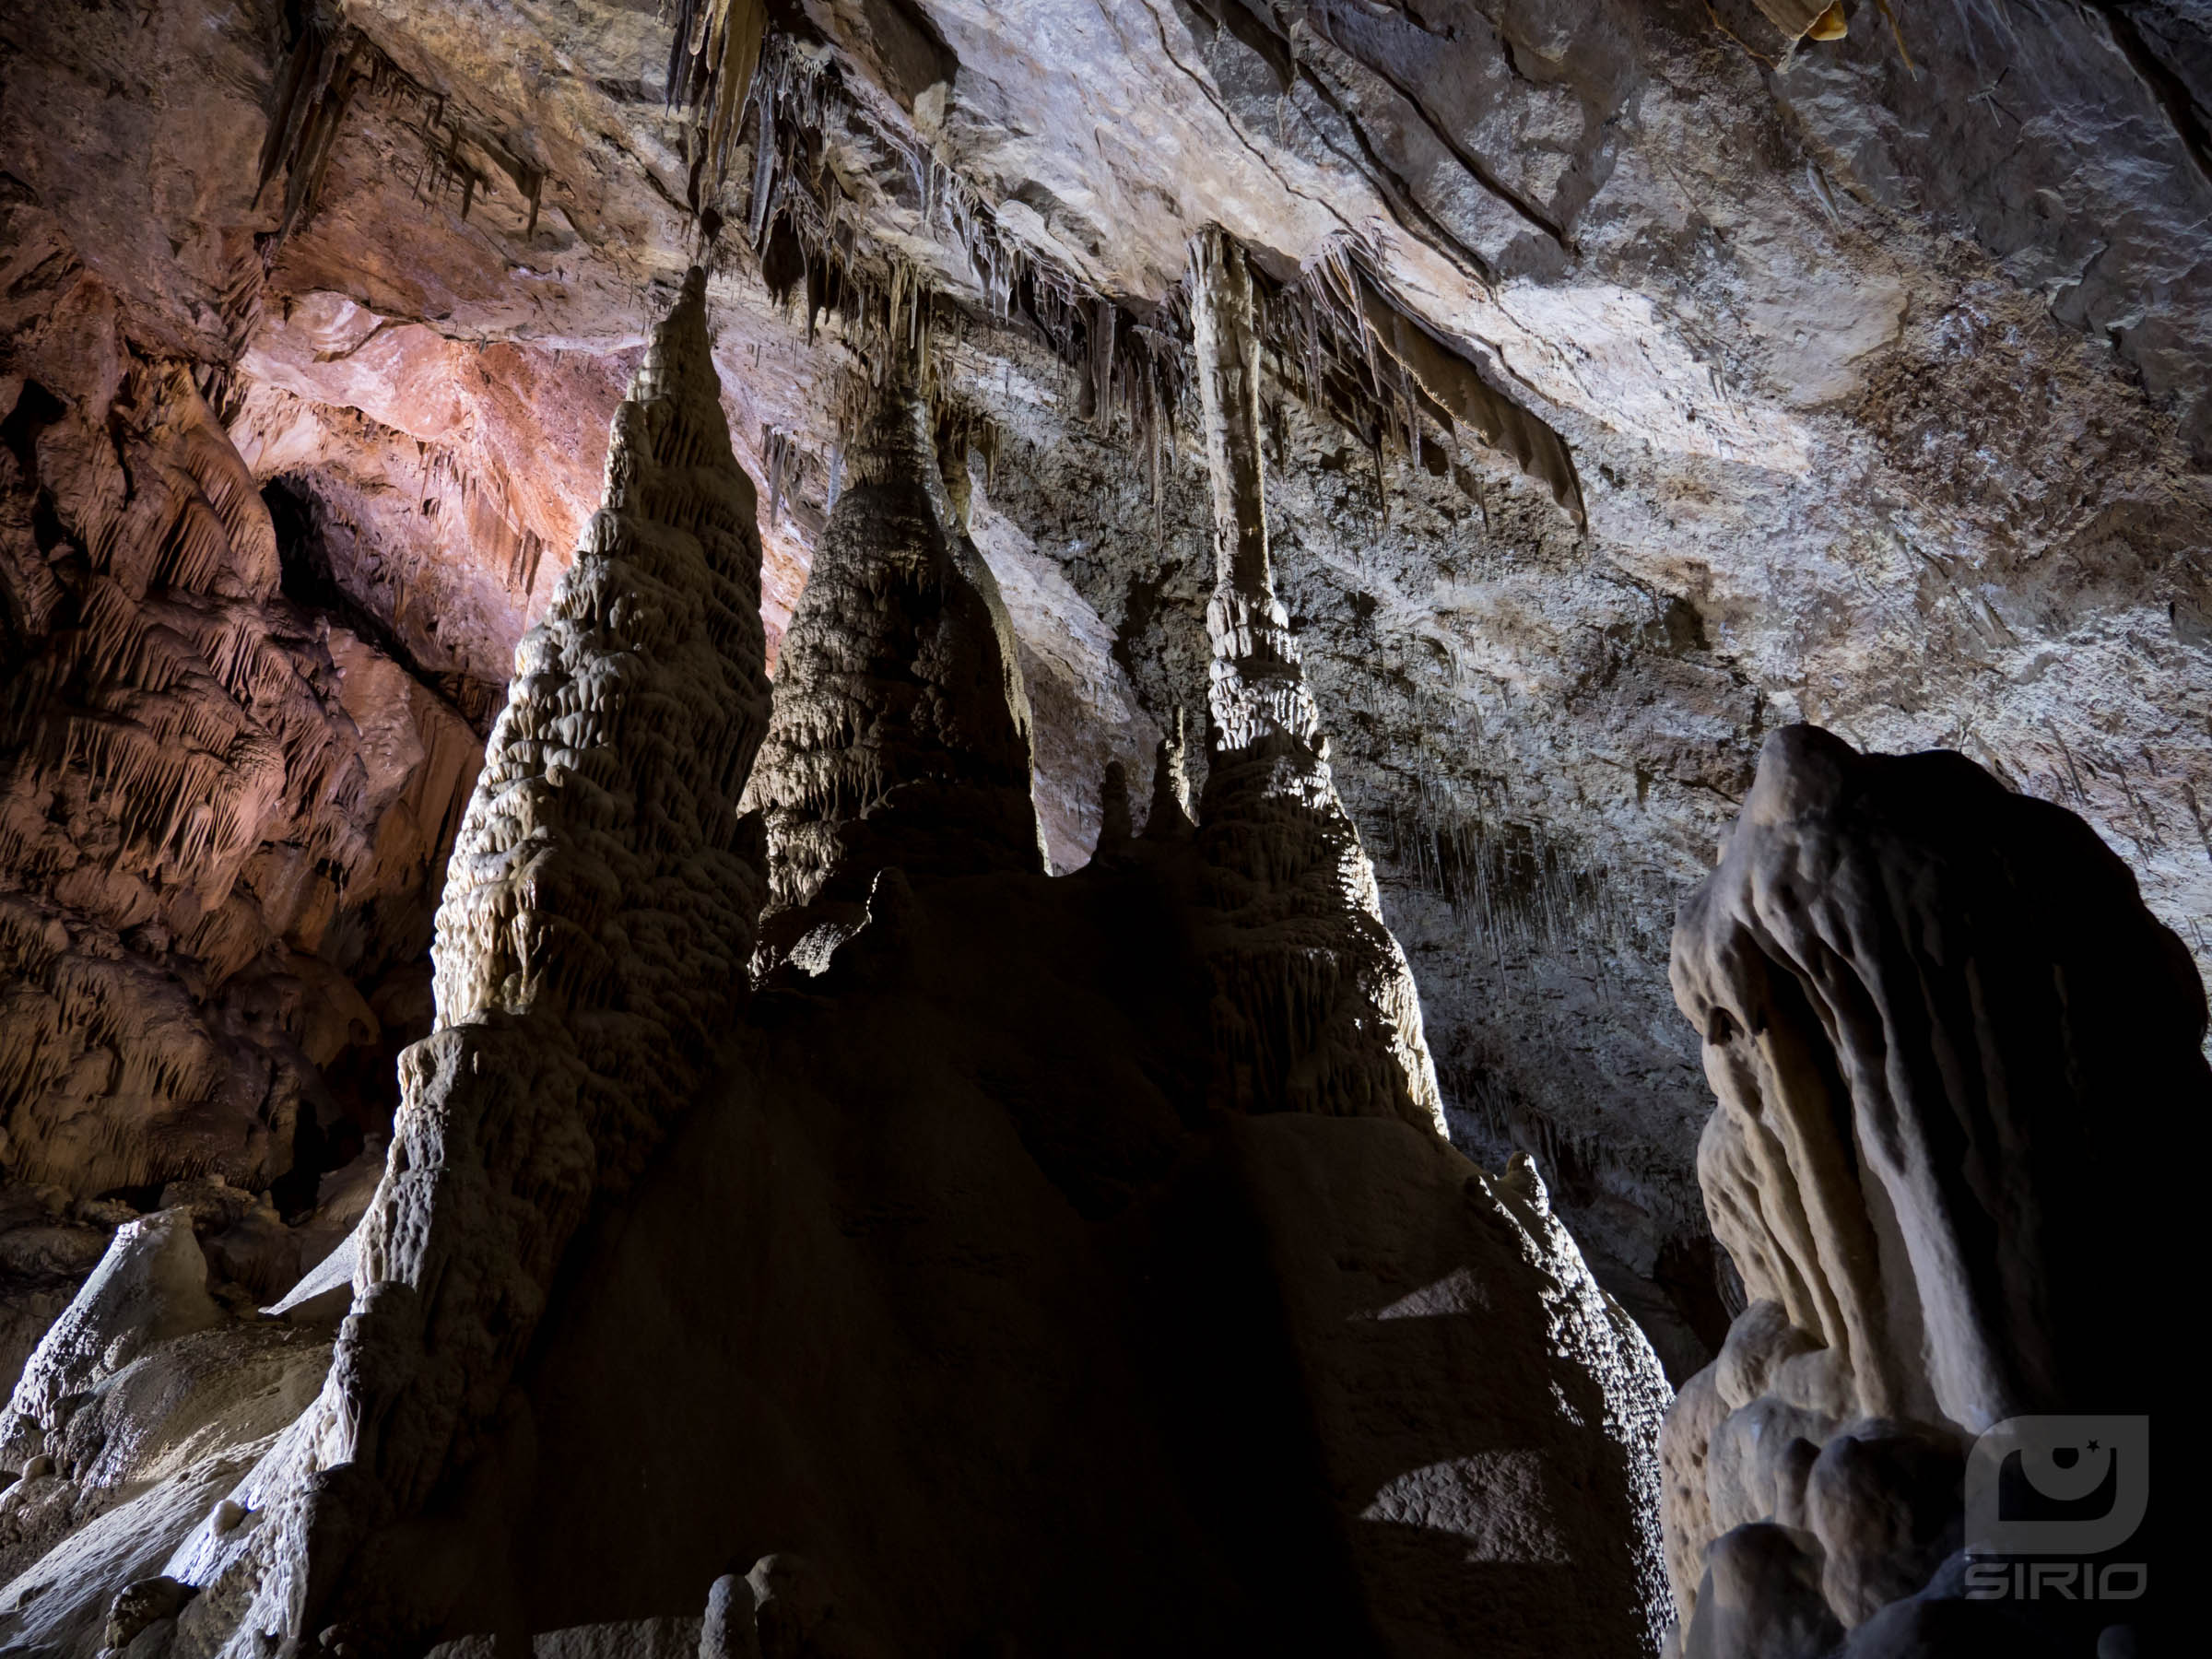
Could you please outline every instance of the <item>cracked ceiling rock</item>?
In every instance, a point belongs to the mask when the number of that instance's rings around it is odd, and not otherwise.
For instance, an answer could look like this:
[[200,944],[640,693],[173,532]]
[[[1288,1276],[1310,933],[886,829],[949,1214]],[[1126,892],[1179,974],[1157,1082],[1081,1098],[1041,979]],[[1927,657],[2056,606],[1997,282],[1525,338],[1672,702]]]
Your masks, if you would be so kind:
[[1472,361],[1438,340],[1362,274],[1358,276],[1362,314],[1385,349],[1397,359],[1427,394],[1486,444],[1514,460],[1523,472],[1547,485],[1558,504],[1572,515],[1579,528],[1586,524],[1586,512],[1572,455],[1563,439],[1549,425],[1490,384]]

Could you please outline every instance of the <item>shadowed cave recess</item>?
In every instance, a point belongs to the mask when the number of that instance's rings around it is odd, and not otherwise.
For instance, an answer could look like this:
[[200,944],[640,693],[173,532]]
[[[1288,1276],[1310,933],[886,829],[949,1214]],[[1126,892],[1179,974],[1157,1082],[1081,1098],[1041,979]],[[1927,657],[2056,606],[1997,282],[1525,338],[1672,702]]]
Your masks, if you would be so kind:
[[4,1659],[804,1659],[1161,1653],[2134,1659],[2202,1645],[2180,1533],[2194,1479],[2169,1242],[2212,1092],[2203,975],[2212,938],[2212,13],[2201,0],[71,0],[0,16],[0,1646]]

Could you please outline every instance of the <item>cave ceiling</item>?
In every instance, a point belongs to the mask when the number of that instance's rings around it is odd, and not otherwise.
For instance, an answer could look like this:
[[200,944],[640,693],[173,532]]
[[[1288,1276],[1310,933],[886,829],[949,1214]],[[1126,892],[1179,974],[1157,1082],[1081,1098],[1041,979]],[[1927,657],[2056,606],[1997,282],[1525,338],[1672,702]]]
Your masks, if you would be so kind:
[[[1179,352],[1190,241],[1217,225],[1248,249],[1284,319],[1268,392],[1279,579],[1333,735],[1345,801],[1376,856],[1386,916],[1413,963],[1454,1133],[1535,1152],[1603,1275],[1664,1287],[1705,1234],[1689,1178],[1710,1101],[1665,980],[1666,938],[1679,896],[1710,868],[1764,736],[1810,721],[1865,748],[1959,747],[2014,787],[2065,803],[2121,853],[2161,919],[2205,960],[2212,904],[2212,49],[2200,0],[1857,5],[1843,38],[1794,43],[1742,0],[779,0],[769,7],[759,95],[717,114],[722,79],[741,75],[746,4],[167,1],[13,8],[0,27],[1,408],[29,381],[99,401],[130,352],[189,364],[255,477],[316,542],[325,578],[418,674],[479,724],[598,498],[609,416],[685,270],[705,263],[726,412],[761,501],[771,653],[807,571],[847,440],[857,309],[935,294],[941,404],[973,439],[975,537],[1006,591],[1035,716],[1048,849],[1066,868],[1098,832],[1097,777],[1109,759],[1147,776],[1176,708],[1203,709],[1208,527]],[[1295,321],[1323,308],[1368,369],[1311,396]],[[740,48],[703,65],[684,48],[729,29]]]

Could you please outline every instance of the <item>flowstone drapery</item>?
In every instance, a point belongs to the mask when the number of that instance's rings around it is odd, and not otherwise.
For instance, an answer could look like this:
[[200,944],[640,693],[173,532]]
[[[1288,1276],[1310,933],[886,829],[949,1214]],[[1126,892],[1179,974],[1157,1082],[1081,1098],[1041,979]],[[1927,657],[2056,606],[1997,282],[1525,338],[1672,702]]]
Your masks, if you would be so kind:
[[[2143,1270],[2159,1250],[2138,1161],[2164,1123],[2212,1110],[2204,992],[2183,945],[2144,909],[2129,869],[2072,813],[2011,791],[1957,754],[1864,755],[1817,727],[1775,733],[1718,869],[1681,908],[1672,947],[1676,999],[1703,1036],[1706,1069],[1720,1103],[1703,1133],[1699,1167],[1709,1213],[1751,1297],[1718,1359],[1683,1386],[1662,1437],[1669,1571],[1695,1653],[1744,1652],[1754,1627],[1797,1635],[1759,1652],[1819,1653],[1862,1625],[1853,1652],[1904,1652],[1928,1607],[1913,1597],[1960,1545],[1962,1455],[1970,1438],[2021,1413],[2147,1412],[2158,1381],[2161,1289]],[[1983,1652],[2029,1636],[1991,1627]]]

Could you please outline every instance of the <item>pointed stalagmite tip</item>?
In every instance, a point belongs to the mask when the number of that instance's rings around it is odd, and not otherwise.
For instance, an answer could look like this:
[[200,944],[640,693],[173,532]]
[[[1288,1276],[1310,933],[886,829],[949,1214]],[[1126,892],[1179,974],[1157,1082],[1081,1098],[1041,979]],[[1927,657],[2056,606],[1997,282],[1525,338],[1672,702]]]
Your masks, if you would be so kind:
[[687,272],[675,300],[653,328],[649,347],[632,379],[629,401],[641,403],[672,396],[703,403],[719,399],[719,381],[713,367],[705,301],[706,275],[702,267],[694,265]]

